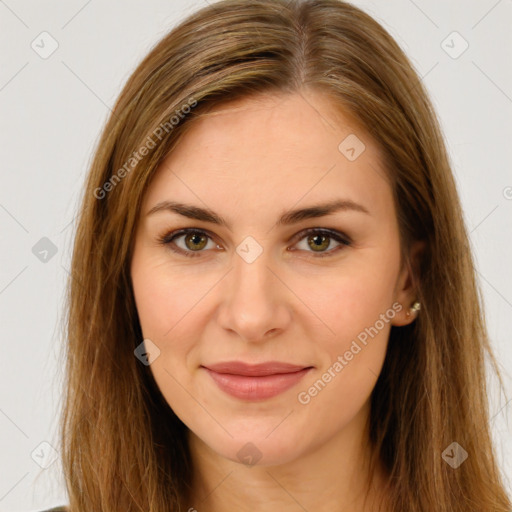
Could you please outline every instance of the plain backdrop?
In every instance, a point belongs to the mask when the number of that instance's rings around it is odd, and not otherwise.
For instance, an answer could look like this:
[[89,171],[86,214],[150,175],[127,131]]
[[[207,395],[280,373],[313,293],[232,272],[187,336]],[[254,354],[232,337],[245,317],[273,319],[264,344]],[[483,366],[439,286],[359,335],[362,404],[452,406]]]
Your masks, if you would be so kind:
[[[0,90],[1,168],[0,203],[0,307],[2,335],[0,410],[0,512],[35,511],[68,502],[61,474],[57,426],[62,394],[58,355],[64,343],[59,328],[63,313],[63,292],[69,266],[77,202],[98,136],[125,81],[150,48],[186,15],[205,5],[205,1],[163,0],[93,0],[41,1],[0,0]],[[417,0],[358,1],[354,1],[384,25],[410,57],[429,92],[442,123],[468,225],[486,309],[490,338],[506,377],[507,395],[499,394],[495,379],[491,379],[490,407],[497,453],[508,487],[512,489],[512,430],[506,419],[512,408],[512,347],[510,332],[512,328],[512,85],[511,52],[512,0],[433,1]]]

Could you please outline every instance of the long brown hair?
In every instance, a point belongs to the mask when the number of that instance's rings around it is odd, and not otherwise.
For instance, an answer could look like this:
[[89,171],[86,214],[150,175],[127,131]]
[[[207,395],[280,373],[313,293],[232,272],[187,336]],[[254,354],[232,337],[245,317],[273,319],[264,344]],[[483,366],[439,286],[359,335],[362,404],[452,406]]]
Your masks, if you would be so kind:
[[[392,327],[384,366],[372,394],[369,432],[375,455],[387,471],[391,511],[509,512],[512,508],[493,452],[484,366],[487,354],[503,388],[501,375],[489,343],[465,224],[442,134],[423,85],[399,46],[375,20],[354,6],[338,0],[224,0],[204,8],[185,19],[152,49],[128,80],[99,139],[84,191],[74,243],[66,320],[65,399],[61,421],[63,467],[72,512],[177,511],[187,495],[192,473],[185,426],[174,414],[157,387],[148,368],[133,355],[142,338],[129,273],[134,234],[142,199],[154,171],[199,116],[226,101],[267,92],[291,93],[309,89],[330,96],[333,106],[359,120],[383,151],[395,198],[403,255],[414,240],[425,240],[426,246],[419,273],[418,298],[422,306],[418,320],[406,327]],[[468,453],[468,458],[455,470],[441,455],[455,441]]]

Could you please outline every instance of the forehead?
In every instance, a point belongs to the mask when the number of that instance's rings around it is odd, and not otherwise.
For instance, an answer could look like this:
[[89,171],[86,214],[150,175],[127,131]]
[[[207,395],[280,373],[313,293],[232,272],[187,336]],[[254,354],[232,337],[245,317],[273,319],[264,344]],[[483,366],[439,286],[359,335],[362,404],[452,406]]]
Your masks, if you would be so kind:
[[291,94],[268,94],[240,99],[221,105],[194,121],[190,129],[158,168],[146,195],[146,211],[156,202],[176,198],[197,204],[199,200],[213,209],[220,208],[224,210],[234,208],[258,212],[275,204],[280,207],[293,205],[302,198],[306,202],[344,197],[371,205],[375,209],[388,207],[391,196],[391,190],[385,176],[377,146],[354,119],[336,110],[336,105],[322,93],[305,93]]

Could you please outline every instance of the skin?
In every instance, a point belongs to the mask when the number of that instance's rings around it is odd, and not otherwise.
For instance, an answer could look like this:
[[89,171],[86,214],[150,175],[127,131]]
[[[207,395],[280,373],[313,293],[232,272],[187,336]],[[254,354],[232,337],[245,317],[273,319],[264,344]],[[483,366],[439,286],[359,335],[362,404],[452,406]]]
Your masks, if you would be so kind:
[[[206,512],[282,510],[351,511],[372,510],[372,501],[382,497],[383,472],[379,465],[366,507],[364,503],[369,451],[365,426],[369,413],[369,399],[384,361],[391,325],[402,326],[414,321],[415,314],[405,315],[416,298],[412,278],[421,246],[411,247],[411,266],[401,266],[399,232],[391,188],[382,166],[379,149],[357,122],[345,115],[337,115],[327,97],[311,91],[285,95],[269,94],[230,102],[197,122],[156,172],[143,201],[131,265],[132,282],[143,335],[157,345],[161,353],[149,366],[167,402],[189,429],[189,441],[195,472],[193,491],[184,507]],[[299,384],[275,397],[257,402],[234,398],[221,391],[201,365],[229,360],[256,362],[275,360],[315,367]],[[359,334],[391,310],[395,314],[340,371],[306,404],[298,402],[298,394],[309,389],[350,347]],[[365,206],[369,213],[347,210],[285,226],[275,225],[282,212],[342,198]],[[188,218],[165,210],[147,215],[155,205],[166,199],[213,210],[228,222],[230,228]],[[191,258],[174,252],[157,239],[182,228],[197,228],[209,235],[206,246],[182,236],[173,241],[179,248],[197,255]],[[317,251],[308,242],[315,234],[295,236],[307,228],[332,229],[349,236],[353,243],[346,247],[330,237]],[[351,133],[365,143],[365,150],[352,162],[337,147]],[[235,251],[248,235],[254,238],[264,251],[250,264]],[[249,442],[257,448],[245,448],[261,457],[254,465],[243,464],[236,453]],[[397,313],[391,305],[398,303],[404,307]]]

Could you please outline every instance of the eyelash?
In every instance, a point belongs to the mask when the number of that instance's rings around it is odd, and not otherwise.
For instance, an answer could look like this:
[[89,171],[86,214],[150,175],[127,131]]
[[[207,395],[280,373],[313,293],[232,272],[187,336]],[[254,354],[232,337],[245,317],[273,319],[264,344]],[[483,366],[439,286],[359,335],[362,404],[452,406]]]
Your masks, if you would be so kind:
[[[328,251],[316,253],[312,251],[305,252],[312,252],[314,258],[329,257],[344,247],[351,246],[352,242],[349,237],[342,233],[334,230],[330,230],[323,228],[309,228],[298,233],[295,237],[299,237],[297,243],[311,234],[323,235],[340,243],[341,245]],[[184,229],[165,234],[158,238],[158,243],[162,244],[174,252],[187,257],[199,257],[204,250],[198,251],[185,251],[174,244],[174,240],[179,237],[194,234],[204,235],[213,240],[207,231],[191,228]]]

